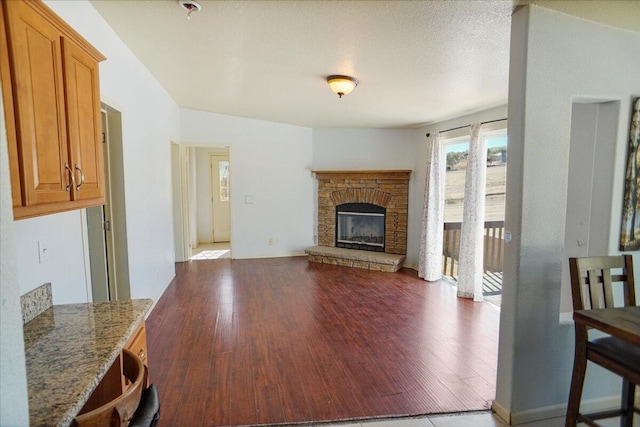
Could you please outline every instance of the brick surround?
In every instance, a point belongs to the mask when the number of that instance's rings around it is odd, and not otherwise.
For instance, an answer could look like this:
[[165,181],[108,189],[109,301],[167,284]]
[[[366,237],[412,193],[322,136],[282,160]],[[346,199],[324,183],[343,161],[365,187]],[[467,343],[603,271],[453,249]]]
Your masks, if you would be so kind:
[[318,242],[319,246],[335,247],[336,214],[335,209],[336,205],[347,203],[369,203],[386,208],[385,227],[385,252],[392,254],[406,254],[407,242],[408,202],[408,185],[411,170],[394,170],[390,171],[313,171],[318,181]]

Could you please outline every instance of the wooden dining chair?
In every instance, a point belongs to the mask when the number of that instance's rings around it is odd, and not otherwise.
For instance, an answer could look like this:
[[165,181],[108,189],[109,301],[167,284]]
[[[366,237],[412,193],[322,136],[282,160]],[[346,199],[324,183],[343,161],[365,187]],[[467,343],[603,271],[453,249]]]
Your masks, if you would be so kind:
[[91,411],[75,417],[75,426],[80,427],[121,427],[128,426],[141,400],[142,393],[146,386],[146,369],[142,361],[134,353],[127,349],[124,349],[122,355],[122,364],[123,374],[131,383],[127,390],[116,398]]
[[[640,413],[634,406],[635,385],[640,384],[640,347],[611,336],[589,340],[587,327],[575,322],[575,347],[574,362],[565,427],[574,427],[578,421],[591,426],[598,426],[594,420],[621,416],[620,426],[632,427],[634,412]],[[622,306],[636,306],[635,287],[632,255],[620,255],[569,259],[573,305],[574,311]],[[622,388],[621,405],[619,409],[588,414],[580,413],[580,406],[587,361],[591,361],[622,377]],[[623,300],[617,304],[613,297],[617,294]]]

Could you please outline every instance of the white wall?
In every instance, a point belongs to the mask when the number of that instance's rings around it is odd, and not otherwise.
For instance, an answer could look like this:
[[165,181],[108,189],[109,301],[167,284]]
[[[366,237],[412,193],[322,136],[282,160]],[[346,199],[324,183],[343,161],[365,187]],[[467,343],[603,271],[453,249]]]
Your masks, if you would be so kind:
[[[507,106],[505,105],[472,114],[422,127],[414,131],[414,139],[418,141],[414,155],[415,167],[413,174],[415,180],[415,184],[410,190],[410,196],[415,202],[410,205],[408,255],[407,260],[414,268],[418,269],[419,245],[419,241],[421,234],[424,193],[426,177],[427,133],[434,135],[438,132],[472,124],[502,119],[507,118]],[[470,128],[458,130],[459,133],[469,132]],[[508,167],[511,167],[510,162]]]
[[[610,203],[602,203],[601,208],[612,218],[607,245],[611,254],[618,253],[625,162],[632,96],[640,94],[640,81],[637,77],[640,66],[640,34],[601,25],[535,6],[528,6],[515,11],[512,22],[509,103],[509,167],[507,173],[507,195],[506,226],[514,235],[505,252],[504,283],[502,300],[497,397],[493,406],[519,423],[529,419],[563,414],[568,397],[573,351],[573,327],[559,324],[561,283],[567,200],[572,105],[574,98],[620,101],[620,108],[615,143],[615,156]],[[584,395],[585,400],[619,395],[619,379],[590,365]]]
[[[24,294],[44,283],[51,282],[54,304],[64,304],[88,301],[83,245],[83,231],[86,227],[82,219],[80,210],[72,211],[15,221],[14,226],[14,232],[17,237],[15,245],[17,255],[17,279],[20,295]],[[48,248],[49,259],[41,264],[39,263],[38,240],[46,241]]]
[[415,163],[415,139],[414,132],[410,130],[366,129],[345,129],[322,128],[313,130],[313,170],[413,170]]
[[[186,109],[181,109],[182,132],[181,140],[184,144],[205,147],[230,146],[230,186],[232,251],[235,258],[275,257],[279,256],[302,255],[305,249],[312,246],[313,226],[313,183],[311,175],[312,145],[312,130],[307,128]],[[253,196],[253,204],[245,203],[245,196]],[[275,240],[273,245],[268,245],[269,239]]]
[[0,90],[0,327],[0,426],[28,426],[29,420],[24,344],[23,339],[22,319],[19,288],[17,278],[16,254],[13,224],[12,201],[10,182],[7,141],[1,87]]

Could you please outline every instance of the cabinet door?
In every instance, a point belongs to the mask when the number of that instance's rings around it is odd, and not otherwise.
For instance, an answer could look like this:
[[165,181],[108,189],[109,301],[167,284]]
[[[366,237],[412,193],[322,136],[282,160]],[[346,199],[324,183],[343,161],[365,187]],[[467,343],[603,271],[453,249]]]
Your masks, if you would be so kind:
[[147,352],[146,327],[143,320],[142,323],[133,335],[133,338],[129,341],[125,347],[134,353],[142,360],[145,365],[148,365]]
[[10,171],[13,207],[17,207],[22,206],[22,187],[20,173],[18,149],[16,139],[16,132],[15,128],[16,124],[13,99],[13,88],[11,82],[10,62],[8,54],[9,50],[3,8],[0,3],[0,78],[2,90],[2,96],[5,118],[5,124],[7,132]]
[[70,162],[75,178],[75,185],[72,191],[72,200],[79,200],[100,198],[104,201],[104,168],[103,163],[98,68],[98,62],[68,39],[63,38],[63,50],[65,77],[67,117],[67,129],[69,138]]
[[[132,337],[124,347],[137,355],[137,357],[141,359],[147,370],[148,368],[146,329],[144,319],[141,324],[132,336]],[[123,376],[123,383],[122,385],[124,390],[128,389],[130,385],[129,381]],[[147,374],[146,385],[147,387],[149,384],[149,378]]]
[[24,197],[23,204],[27,206],[68,201],[70,197],[70,175],[67,169],[68,165],[67,139],[64,106],[64,90],[62,68],[62,60],[59,30],[23,2],[5,2],[9,32],[9,46],[12,57],[12,70],[15,81],[14,94],[18,139],[18,149],[22,167],[20,173],[22,180]]

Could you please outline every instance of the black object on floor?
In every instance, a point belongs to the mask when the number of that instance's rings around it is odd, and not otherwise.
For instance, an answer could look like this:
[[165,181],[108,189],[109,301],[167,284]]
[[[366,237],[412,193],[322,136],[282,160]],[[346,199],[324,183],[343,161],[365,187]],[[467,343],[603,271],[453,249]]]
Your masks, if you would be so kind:
[[142,394],[140,403],[130,422],[129,427],[154,427],[158,424],[160,413],[160,406],[158,390],[154,384],[151,384]]

